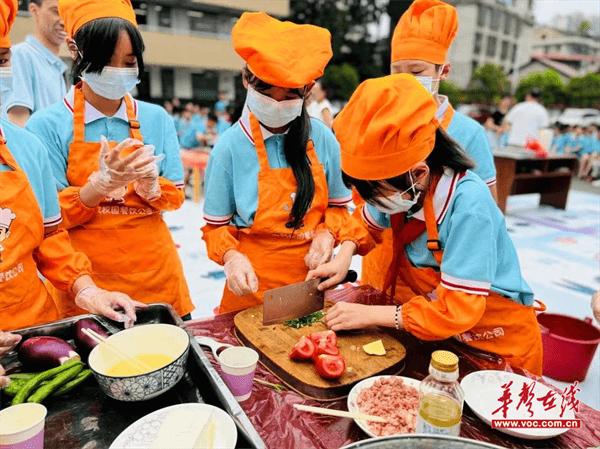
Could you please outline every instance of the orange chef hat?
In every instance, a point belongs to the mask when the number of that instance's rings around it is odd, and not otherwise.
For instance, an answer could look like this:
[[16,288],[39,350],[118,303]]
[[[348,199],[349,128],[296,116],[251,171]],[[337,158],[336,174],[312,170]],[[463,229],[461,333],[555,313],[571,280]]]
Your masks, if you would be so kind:
[[0,0],[0,48],[10,48],[11,44],[10,37],[10,31],[15,20],[18,9],[18,4],[17,0]]
[[433,149],[435,142],[435,133],[438,123],[435,117],[437,106],[431,94],[410,74],[396,74],[365,81],[359,85],[347,104],[335,119],[333,127],[341,148],[342,170],[347,174],[357,179],[370,180],[381,180],[393,178],[407,172],[417,163],[426,159]]
[[90,22],[96,19],[107,18],[120,18],[128,21],[137,27],[136,17],[130,0],[59,0],[59,13],[64,22],[65,30],[69,37],[73,38],[81,27]]
[[443,64],[447,62],[447,53],[456,35],[458,28],[458,19],[456,9],[452,6],[439,0],[415,0],[400,19],[394,31],[392,42],[392,62],[408,59],[422,60],[436,64]]
[[290,88],[300,88],[310,83],[323,75],[326,66],[333,55],[331,45],[331,36],[328,30],[312,25],[300,25],[287,21],[282,22],[262,12],[250,13],[245,11],[232,29],[232,38],[234,49],[246,62],[249,68],[260,80],[275,86]]

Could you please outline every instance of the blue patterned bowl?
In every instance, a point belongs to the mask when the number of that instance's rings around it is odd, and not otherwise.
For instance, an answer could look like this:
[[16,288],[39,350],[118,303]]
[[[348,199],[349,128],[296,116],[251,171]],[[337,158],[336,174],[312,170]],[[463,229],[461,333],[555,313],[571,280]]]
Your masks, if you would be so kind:
[[190,346],[189,336],[186,331],[176,326],[164,324],[148,324],[134,327],[120,332],[109,337],[108,341],[126,354],[133,357],[148,354],[158,354],[167,356],[171,361],[166,365],[142,374],[126,376],[117,376],[109,374],[112,368],[122,360],[112,351],[101,344],[95,347],[90,354],[88,363],[103,392],[113,399],[127,402],[147,400],[156,397],[174,387],[184,375]]

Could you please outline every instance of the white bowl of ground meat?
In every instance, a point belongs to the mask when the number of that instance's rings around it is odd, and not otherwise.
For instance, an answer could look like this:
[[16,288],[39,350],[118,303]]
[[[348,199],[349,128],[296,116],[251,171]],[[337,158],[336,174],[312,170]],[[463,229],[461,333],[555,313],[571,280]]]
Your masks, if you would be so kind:
[[419,391],[420,381],[411,378],[400,376],[374,376],[360,382],[353,387],[348,396],[347,407],[350,412],[358,412],[388,418],[389,423],[375,423],[354,419],[358,426],[368,435],[372,437],[377,437],[393,435],[410,434],[415,432],[419,401]]

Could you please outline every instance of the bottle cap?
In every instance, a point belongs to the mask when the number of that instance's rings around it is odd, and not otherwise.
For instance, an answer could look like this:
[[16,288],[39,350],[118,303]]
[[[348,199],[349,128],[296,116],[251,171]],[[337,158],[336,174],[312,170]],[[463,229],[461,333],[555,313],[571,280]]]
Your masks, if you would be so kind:
[[431,365],[439,371],[446,372],[453,372],[458,370],[458,366],[459,360],[457,356],[453,353],[449,351],[439,350],[432,353],[431,360]]

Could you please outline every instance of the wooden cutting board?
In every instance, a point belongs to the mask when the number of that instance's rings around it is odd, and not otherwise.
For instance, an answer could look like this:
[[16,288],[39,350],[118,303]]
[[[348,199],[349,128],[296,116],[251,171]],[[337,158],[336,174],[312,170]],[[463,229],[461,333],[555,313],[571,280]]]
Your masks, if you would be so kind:
[[[406,351],[403,345],[389,333],[376,328],[360,331],[338,332],[338,347],[346,362],[346,371],[340,379],[333,381],[322,379],[317,373],[311,361],[297,362],[290,359],[288,355],[292,348],[298,341],[302,335],[308,335],[314,332],[326,330],[326,326],[321,323],[299,329],[295,329],[279,324],[266,326],[262,326],[262,305],[239,312],[234,319],[237,337],[245,345],[253,348],[260,353],[260,359],[264,366],[283,381],[287,386],[305,396],[322,400],[333,400],[346,397],[352,386],[361,380],[379,374],[395,374],[403,370]],[[386,356],[374,356],[364,353],[362,345],[381,339],[387,352]]]

